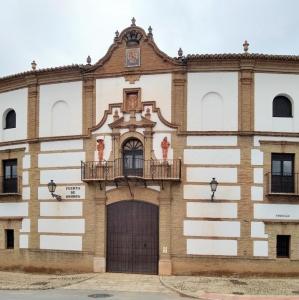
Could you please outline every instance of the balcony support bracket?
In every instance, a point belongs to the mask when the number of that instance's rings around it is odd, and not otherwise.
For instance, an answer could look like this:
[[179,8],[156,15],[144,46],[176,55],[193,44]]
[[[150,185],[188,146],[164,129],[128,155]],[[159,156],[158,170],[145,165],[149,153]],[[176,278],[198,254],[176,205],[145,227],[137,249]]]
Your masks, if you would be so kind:
[[99,180],[98,184],[99,183],[100,190],[103,190],[102,184]]
[[131,187],[129,183],[128,177],[126,176],[124,177],[129,189],[130,193],[130,194],[132,197],[133,199],[134,197],[134,195],[131,189]]
[[117,179],[115,177],[114,182],[117,189],[118,187]]

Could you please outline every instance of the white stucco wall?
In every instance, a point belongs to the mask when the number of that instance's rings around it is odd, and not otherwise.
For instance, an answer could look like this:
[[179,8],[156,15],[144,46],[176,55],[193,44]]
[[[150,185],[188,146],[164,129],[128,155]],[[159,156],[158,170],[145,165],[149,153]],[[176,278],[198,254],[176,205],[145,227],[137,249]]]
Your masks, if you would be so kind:
[[259,186],[252,186],[251,189],[251,200],[254,201],[263,201],[264,194],[264,190],[263,187]]
[[231,165],[232,164],[240,164],[240,150],[238,149],[185,149],[184,152],[184,163],[187,164],[209,164],[213,165],[218,164],[222,165],[227,164]]
[[74,250],[78,251],[82,250],[82,237],[80,236],[68,236],[48,235],[40,235],[40,249],[62,250]]
[[20,231],[21,232],[23,233],[30,232],[30,219],[28,218],[23,218],[22,221],[22,223]]
[[237,146],[237,140],[238,142],[237,136],[187,136],[187,146]]
[[39,168],[54,167],[80,167],[81,165],[81,161],[85,161],[85,152],[64,152],[62,153],[44,153],[38,154],[38,164]]
[[253,179],[255,180],[253,180],[255,184],[263,184],[264,178],[263,168],[254,168],[253,171]]
[[196,236],[219,237],[240,237],[240,222],[236,221],[206,221],[188,220],[184,220],[184,236]]
[[52,151],[71,150],[79,150],[83,149],[83,140],[64,140],[62,141],[57,141],[41,142],[40,147],[42,152],[43,151]]
[[298,220],[299,218],[299,205],[293,204],[295,205],[289,204],[255,204],[254,207],[254,217],[255,219],[276,220]]
[[252,149],[251,152],[251,164],[254,165],[263,165],[263,152],[257,149]]
[[268,234],[265,234],[265,226],[264,222],[251,222],[251,237],[258,238],[268,238]]
[[28,203],[23,203],[17,202],[19,203],[0,203],[0,217],[17,217],[28,216]]
[[237,254],[237,241],[235,240],[203,239],[187,239],[187,254],[200,255],[221,255],[236,256]]
[[238,72],[206,72],[204,73],[188,73],[187,98],[187,129],[191,131],[204,131],[215,130],[234,131],[238,129]]
[[27,249],[29,245],[29,238],[28,234],[20,234],[19,239],[19,248],[23,249]]
[[42,85],[40,87],[40,101],[39,122],[40,126],[39,129],[39,136],[41,137],[71,135],[78,135],[82,133],[82,81],[76,81],[76,82]]
[[56,184],[65,183],[71,183],[69,184],[76,183],[82,183],[81,178],[81,169],[54,169],[52,170],[41,170],[40,173],[40,183],[43,184],[48,184],[51,179],[53,179],[54,180]]
[[187,217],[192,218],[198,218],[202,217],[207,218],[237,218],[237,204],[235,203],[207,203],[187,202]]
[[40,205],[40,216],[47,216],[45,217],[52,216],[57,216],[61,217],[66,216],[82,216],[82,202],[59,202],[55,201],[57,202],[41,202]]
[[256,256],[262,256],[267,257],[268,255],[268,241],[254,241],[253,244],[253,255]]
[[23,158],[23,169],[29,169],[31,165],[31,158],[29,154],[25,154]]
[[73,219],[67,218],[69,219],[38,219],[38,232],[45,233],[77,233],[77,234],[86,232],[85,231],[85,220],[83,219]]
[[27,187],[23,187],[22,190],[22,199],[25,200],[29,200],[30,198],[30,186],[25,186]]
[[[255,89],[254,87],[255,95],[255,106],[254,110],[255,116],[255,130],[260,131],[269,131],[292,132],[299,132],[299,109],[298,105],[299,93],[299,75],[289,74],[279,74],[259,73],[255,73]],[[288,96],[293,103],[293,118],[272,118],[272,105],[273,99],[278,95]]]
[[295,142],[299,142],[299,138],[297,137],[291,137],[273,136],[255,136],[254,139],[254,145],[255,147],[259,147],[260,145],[260,141],[284,141]]
[[140,79],[133,84],[131,84],[122,77],[99,79],[96,80],[96,119],[97,123],[101,120],[104,114],[104,111],[108,109],[110,103],[123,103],[123,89],[132,88],[141,88],[141,101],[156,101],[157,106],[160,108],[163,116],[166,120],[171,121],[171,74],[156,74],[154,75],[144,75],[140,76]]
[[[2,93],[0,93],[0,115],[1,119],[0,128],[0,142],[25,139],[27,138],[27,121],[28,99],[28,89],[26,88],[16,90]],[[16,113],[16,128],[4,129],[4,125],[3,118],[6,113],[8,109],[13,109]]]
[[[208,184],[204,185],[184,185],[184,199],[195,200],[206,200],[211,199],[211,190],[210,186]],[[241,193],[240,188],[240,186],[224,186],[218,185],[217,190],[214,196],[215,201],[216,200],[240,200]]]
[[212,179],[213,177],[217,178],[217,181],[223,183],[237,183],[237,168],[229,168],[197,167],[187,167],[186,169],[187,181],[190,182],[207,182],[209,183]]

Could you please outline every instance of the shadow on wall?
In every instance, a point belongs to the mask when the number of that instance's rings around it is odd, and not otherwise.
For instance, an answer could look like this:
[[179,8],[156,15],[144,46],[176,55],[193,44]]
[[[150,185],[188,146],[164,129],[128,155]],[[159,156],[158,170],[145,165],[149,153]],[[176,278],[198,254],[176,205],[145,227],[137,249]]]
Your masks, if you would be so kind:
[[201,129],[207,131],[219,130],[223,130],[224,111],[223,110],[223,99],[221,95],[215,92],[209,92],[202,97],[201,102]]
[[62,100],[59,100],[54,103],[51,109],[51,134],[54,136],[61,136],[70,134],[70,130],[71,118],[70,108],[67,102]]

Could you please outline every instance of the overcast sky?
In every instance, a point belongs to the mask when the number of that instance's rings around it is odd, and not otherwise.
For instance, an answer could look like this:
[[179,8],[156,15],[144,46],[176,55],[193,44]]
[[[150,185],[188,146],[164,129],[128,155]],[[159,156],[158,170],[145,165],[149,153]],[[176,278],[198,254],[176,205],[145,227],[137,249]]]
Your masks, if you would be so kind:
[[93,63],[104,55],[113,41],[114,33],[118,28],[119,32],[130,25],[132,16],[136,17],[136,25],[141,26],[147,31],[148,25],[152,26],[155,41],[160,49],[171,56],[176,56],[178,48],[182,47],[184,54],[201,53],[221,53],[242,52],[242,43],[246,38],[250,44],[250,52],[278,54],[299,54],[299,0],[117,0],[0,0],[0,36],[1,40],[0,55],[0,77],[29,70],[31,61],[35,59],[39,68],[85,63],[86,57],[90,55]]

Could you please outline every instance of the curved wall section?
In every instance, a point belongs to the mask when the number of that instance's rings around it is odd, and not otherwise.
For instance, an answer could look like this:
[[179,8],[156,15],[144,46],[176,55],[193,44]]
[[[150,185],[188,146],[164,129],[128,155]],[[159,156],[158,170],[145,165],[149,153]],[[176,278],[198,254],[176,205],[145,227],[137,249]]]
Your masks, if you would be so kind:
[[54,103],[51,109],[51,136],[67,135],[71,134],[71,130],[70,126],[71,120],[69,110],[70,112],[70,108],[68,104],[68,103],[62,100],[59,100]]
[[223,100],[220,94],[214,92],[210,92],[203,96],[201,100],[201,126],[202,130],[207,131],[222,130],[223,128],[224,113],[223,106]]
[[141,88],[141,101],[156,101],[157,107],[160,108],[163,116],[167,121],[171,121],[171,74],[155,74],[153,75],[141,75],[139,80],[132,84],[127,81],[126,82],[124,77],[105,78],[97,79],[96,82],[96,123],[100,122],[104,114],[104,111],[108,109],[110,103],[118,103],[123,102],[123,89],[136,88]]
[[[201,73],[188,73],[187,100],[187,130],[192,131],[234,131],[238,130],[238,72],[203,72]],[[226,121],[224,122],[224,117]]]
[[[298,85],[299,87],[299,76],[294,74],[278,74],[260,73],[256,73],[255,78],[254,87],[255,93],[254,97],[255,101],[254,113],[255,129],[257,131],[291,132],[298,132],[299,130],[298,103],[299,95]],[[273,112],[273,99],[277,96],[286,96],[292,103],[292,117],[273,117],[272,110]]]
[[40,98],[39,121],[40,126],[39,129],[39,136],[42,137],[56,136],[73,135],[78,135],[82,134],[82,81],[77,81],[75,82],[61,83],[57,84],[41,85],[40,88]]
[[[27,138],[27,104],[28,92],[27,88],[23,88],[25,89],[20,89],[8,92],[0,93],[0,115],[2,119],[1,125],[0,132],[1,132],[0,137],[0,142],[25,139]],[[3,120],[6,116],[9,110],[13,109],[16,114],[16,128],[4,129],[5,120]]]

